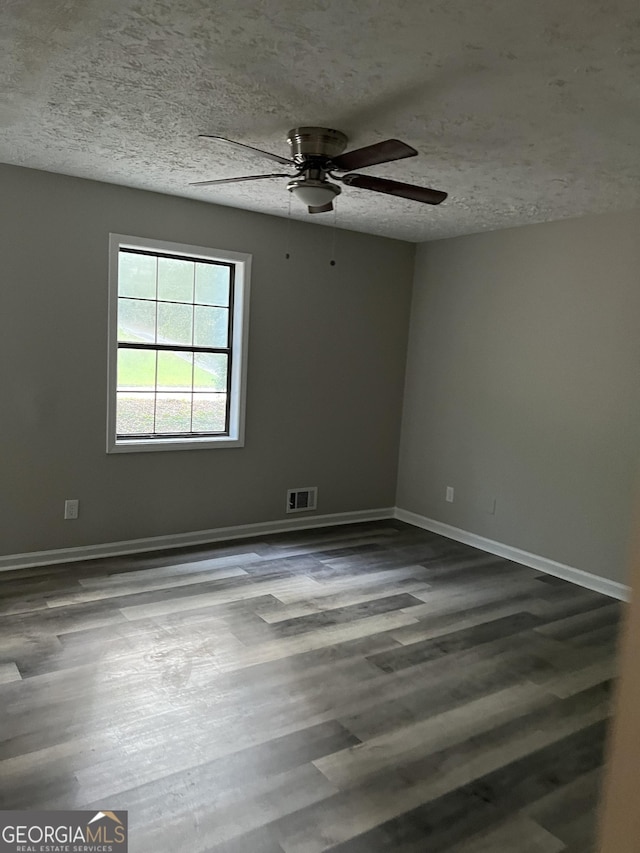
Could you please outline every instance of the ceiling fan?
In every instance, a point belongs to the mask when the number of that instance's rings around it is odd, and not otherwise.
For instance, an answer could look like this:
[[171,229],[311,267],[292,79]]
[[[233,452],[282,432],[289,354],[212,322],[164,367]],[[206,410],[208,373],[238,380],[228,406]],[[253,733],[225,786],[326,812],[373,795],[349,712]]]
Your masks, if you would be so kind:
[[333,201],[341,192],[341,187],[329,181],[329,177],[346,185],[434,205],[439,204],[447,198],[447,193],[441,191],[355,172],[351,170],[416,156],[418,152],[410,146],[396,139],[390,139],[344,153],[348,139],[344,132],[320,127],[301,127],[292,129],[288,134],[287,139],[292,155],[287,158],[224,137],[200,133],[201,138],[211,139],[235,145],[294,169],[294,173],[273,173],[195,182],[190,186],[203,186],[277,178],[290,178],[286,188],[314,214],[333,211]]

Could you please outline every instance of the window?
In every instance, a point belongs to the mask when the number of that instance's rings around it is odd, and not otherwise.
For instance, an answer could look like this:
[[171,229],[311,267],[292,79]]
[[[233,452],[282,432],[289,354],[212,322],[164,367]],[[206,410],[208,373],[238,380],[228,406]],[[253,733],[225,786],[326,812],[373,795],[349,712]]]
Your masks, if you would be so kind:
[[239,446],[243,445],[250,255],[115,235],[110,236],[110,270],[108,452],[184,449]]

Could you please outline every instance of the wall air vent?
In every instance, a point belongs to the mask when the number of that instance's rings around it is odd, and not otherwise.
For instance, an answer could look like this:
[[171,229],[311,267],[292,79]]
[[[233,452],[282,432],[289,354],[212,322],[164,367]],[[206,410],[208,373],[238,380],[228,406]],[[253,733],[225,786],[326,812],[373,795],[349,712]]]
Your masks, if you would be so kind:
[[287,496],[286,512],[288,513],[315,510],[317,506],[317,487],[303,487],[305,488],[288,489]]

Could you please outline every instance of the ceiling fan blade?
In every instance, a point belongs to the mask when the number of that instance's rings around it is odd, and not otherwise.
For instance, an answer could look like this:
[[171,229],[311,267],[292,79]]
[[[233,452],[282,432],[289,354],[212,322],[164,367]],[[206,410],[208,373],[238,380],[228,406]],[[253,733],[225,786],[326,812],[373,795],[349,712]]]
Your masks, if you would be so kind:
[[370,190],[416,201],[435,205],[439,204],[447,198],[447,193],[442,191],[367,175],[353,173],[344,176],[340,180],[347,185]]
[[331,160],[337,169],[347,171],[397,160],[417,155],[417,150],[397,139],[389,139],[339,155]]
[[205,134],[199,134],[199,138],[214,139],[212,140],[222,141],[248,150],[261,155],[282,164],[291,165],[295,165],[293,160],[254,147],[243,143],[220,136]]
[[326,212],[329,212],[333,210],[333,202],[331,201],[323,205],[317,206],[309,206],[307,211],[311,214],[314,214]]
[[189,186],[205,186],[250,181],[273,178],[291,178],[296,176],[282,173],[274,173],[272,174],[256,175],[222,179],[202,181],[198,182],[191,182]]

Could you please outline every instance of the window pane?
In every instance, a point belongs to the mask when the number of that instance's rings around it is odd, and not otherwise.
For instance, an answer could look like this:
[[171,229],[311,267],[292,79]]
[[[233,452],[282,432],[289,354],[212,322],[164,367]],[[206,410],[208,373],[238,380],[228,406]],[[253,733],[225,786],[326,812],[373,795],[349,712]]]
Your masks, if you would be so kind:
[[118,349],[118,358],[117,383],[119,390],[126,389],[132,389],[139,390],[143,389],[154,390],[155,386],[156,355],[155,351],[151,351],[131,349]]
[[118,292],[120,296],[154,299],[156,298],[156,268],[157,260],[155,256],[137,254],[121,251],[119,255],[118,266]]
[[158,391],[168,391],[172,390],[190,392],[192,387],[193,353],[161,351],[158,354],[158,362],[157,385]]
[[228,309],[207,307],[195,305],[195,324],[194,345],[225,348],[228,344],[228,321],[229,313]]
[[195,302],[212,305],[229,306],[230,278],[230,267],[210,264],[196,263],[195,280]]
[[156,320],[156,303],[152,301],[144,301],[133,299],[118,299],[118,341],[155,342]]
[[194,373],[194,389],[205,391],[226,391],[227,383],[228,356],[226,354],[214,353],[194,353],[195,364]]
[[116,432],[120,435],[151,434],[154,429],[154,393],[117,392],[117,401]]
[[194,261],[158,257],[158,299],[163,300],[193,303],[194,281]]
[[193,311],[193,306],[158,302],[158,335],[157,339],[159,343],[168,343],[188,345],[192,345]]
[[156,400],[156,410],[155,433],[172,433],[191,432],[191,394],[184,394],[175,393],[171,394],[158,394]]
[[224,432],[226,427],[225,421],[226,415],[226,394],[195,393],[193,396],[193,432]]

